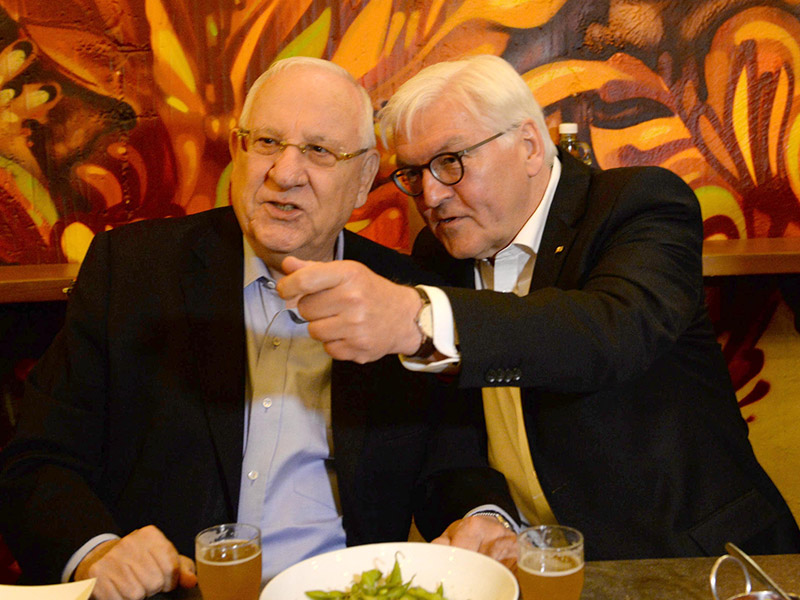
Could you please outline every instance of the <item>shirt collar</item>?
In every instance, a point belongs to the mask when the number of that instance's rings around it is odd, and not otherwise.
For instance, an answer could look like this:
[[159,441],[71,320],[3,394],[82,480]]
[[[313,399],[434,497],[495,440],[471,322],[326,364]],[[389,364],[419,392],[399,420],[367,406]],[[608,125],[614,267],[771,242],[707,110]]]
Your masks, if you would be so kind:
[[512,241],[509,247],[516,245],[521,246],[530,250],[534,253],[538,252],[547,218],[560,177],[561,171],[561,165],[558,158],[554,157],[549,180],[541,201],[534,212]]
[[[265,264],[255,253],[250,244],[247,238],[243,236],[244,240],[243,245],[244,266],[243,283],[244,288],[263,277],[268,281],[276,281]],[[344,252],[344,233],[343,231],[338,234],[334,250],[334,260],[342,260]]]

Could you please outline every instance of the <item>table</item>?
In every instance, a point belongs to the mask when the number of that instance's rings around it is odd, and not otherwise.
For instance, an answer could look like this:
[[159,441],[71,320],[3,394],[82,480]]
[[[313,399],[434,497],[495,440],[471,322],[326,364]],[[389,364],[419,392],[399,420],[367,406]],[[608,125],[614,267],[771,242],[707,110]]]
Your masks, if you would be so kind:
[[[580,600],[713,600],[708,579],[716,557],[701,557],[699,558],[653,559],[587,562],[585,572],[585,584]],[[757,561],[776,582],[789,592],[800,592],[800,555],[772,555],[755,557]],[[721,598],[728,598],[744,591],[744,579],[736,565],[728,563],[721,567],[718,576],[718,589]],[[201,595],[197,589],[193,589],[158,595],[159,600],[201,600]],[[766,589],[752,574],[753,590]]]
[[786,238],[711,239],[706,240],[703,245],[702,259],[703,263],[703,273],[705,277],[740,275],[779,274],[800,273],[800,237],[790,237]]
[[4,266],[0,267],[0,303],[33,302],[61,300],[67,300],[67,291],[73,283],[80,268],[79,264],[70,263],[68,264],[54,264],[32,265]]
[[[586,563],[586,577],[582,600],[712,600],[708,578],[716,557],[656,559],[598,562]],[[757,561],[773,579],[788,592],[800,592],[800,555],[772,555],[755,557]],[[732,563],[727,563],[721,567],[717,577],[719,597],[726,598],[745,592],[744,578],[738,568]],[[751,574],[754,590],[767,589]]]

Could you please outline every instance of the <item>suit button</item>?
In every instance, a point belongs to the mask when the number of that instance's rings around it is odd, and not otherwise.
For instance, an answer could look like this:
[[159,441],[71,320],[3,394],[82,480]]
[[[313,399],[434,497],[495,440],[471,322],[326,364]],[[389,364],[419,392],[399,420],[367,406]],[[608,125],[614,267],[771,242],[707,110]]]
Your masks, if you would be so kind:
[[490,383],[495,383],[497,380],[497,372],[493,369],[491,369],[486,373],[485,377],[486,381]]
[[512,377],[513,381],[518,382],[522,379],[522,372],[520,368],[516,368],[512,369]]

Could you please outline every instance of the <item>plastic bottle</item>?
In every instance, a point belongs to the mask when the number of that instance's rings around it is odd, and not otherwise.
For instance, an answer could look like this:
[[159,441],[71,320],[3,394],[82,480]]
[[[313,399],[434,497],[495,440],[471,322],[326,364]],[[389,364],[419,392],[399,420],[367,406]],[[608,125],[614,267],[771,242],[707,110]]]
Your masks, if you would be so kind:
[[590,148],[588,144],[578,141],[577,137],[578,127],[576,123],[571,123],[568,122],[559,124],[559,140],[558,144],[561,149],[590,166],[593,162]]

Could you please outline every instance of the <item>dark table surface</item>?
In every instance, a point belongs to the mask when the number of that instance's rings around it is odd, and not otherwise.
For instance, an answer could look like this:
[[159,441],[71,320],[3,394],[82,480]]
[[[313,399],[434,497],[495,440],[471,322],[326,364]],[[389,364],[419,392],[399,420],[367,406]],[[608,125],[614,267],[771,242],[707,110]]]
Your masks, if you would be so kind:
[[[584,588],[580,600],[713,600],[709,583],[709,575],[717,557],[701,558],[651,559],[586,563]],[[788,592],[800,593],[800,555],[772,555],[755,557],[771,577]],[[744,579],[739,569],[733,563],[727,563],[720,568],[717,578],[719,597],[723,600],[744,592]],[[196,588],[191,590],[183,590],[158,596],[163,600],[201,600],[201,595]],[[753,590],[766,589],[751,572]]]

